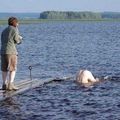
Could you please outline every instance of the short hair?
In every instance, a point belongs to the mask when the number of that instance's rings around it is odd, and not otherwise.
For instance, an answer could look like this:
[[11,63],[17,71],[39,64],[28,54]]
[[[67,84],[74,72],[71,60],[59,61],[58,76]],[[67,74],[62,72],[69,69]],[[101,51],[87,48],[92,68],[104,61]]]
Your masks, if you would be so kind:
[[8,20],[8,25],[13,25],[14,20],[15,21],[18,22],[18,19],[15,17],[10,17]]

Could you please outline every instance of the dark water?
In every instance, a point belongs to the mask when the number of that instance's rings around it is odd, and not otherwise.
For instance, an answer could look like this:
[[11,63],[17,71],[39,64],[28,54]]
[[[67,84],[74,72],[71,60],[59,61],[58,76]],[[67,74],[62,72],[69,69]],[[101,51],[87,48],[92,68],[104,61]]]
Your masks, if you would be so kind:
[[[91,71],[98,77],[105,76],[111,76],[112,78],[98,84],[93,87],[87,88],[83,88],[75,83],[73,80],[66,81],[59,83],[53,83],[38,87],[25,93],[21,95],[18,95],[1,103],[0,106],[0,118],[3,120],[11,119],[10,120],[16,119],[31,120],[33,119],[38,120],[103,120],[119,120],[120,118],[120,74],[120,41],[120,22],[54,22],[56,23],[51,22],[47,23],[24,25],[20,25],[20,30],[24,38],[23,44],[18,47],[19,51],[19,64],[17,73],[16,80],[29,79],[29,73],[28,66],[31,65],[33,66],[32,74],[35,79],[39,79],[52,77],[59,77],[73,75],[75,76],[76,72],[80,69],[87,69]],[[6,26],[1,26],[0,31],[1,31]]]

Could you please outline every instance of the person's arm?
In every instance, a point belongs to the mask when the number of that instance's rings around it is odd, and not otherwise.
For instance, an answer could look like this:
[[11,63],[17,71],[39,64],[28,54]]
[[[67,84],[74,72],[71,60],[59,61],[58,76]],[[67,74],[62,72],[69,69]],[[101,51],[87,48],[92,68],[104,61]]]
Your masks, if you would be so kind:
[[21,35],[20,37],[18,30],[16,28],[14,35],[14,39],[15,43],[20,44],[21,43],[23,38],[22,37]]

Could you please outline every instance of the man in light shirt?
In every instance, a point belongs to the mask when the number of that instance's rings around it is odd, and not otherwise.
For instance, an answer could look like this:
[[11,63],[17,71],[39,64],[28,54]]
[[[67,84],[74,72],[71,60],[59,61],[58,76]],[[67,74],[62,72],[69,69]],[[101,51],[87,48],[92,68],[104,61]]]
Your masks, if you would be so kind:
[[[10,17],[8,20],[8,27],[6,27],[3,31],[1,35],[1,64],[2,76],[3,82],[2,89],[5,90],[17,90],[18,88],[14,85],[14,81],[17,67],[17,59],[18,53],[16,47],[16,45],[21,43],[22,38],[19,34],[18,27],[18,22],[17,18],[13,17]],[[9,78],[7,81],[7,76],[9,76]]]

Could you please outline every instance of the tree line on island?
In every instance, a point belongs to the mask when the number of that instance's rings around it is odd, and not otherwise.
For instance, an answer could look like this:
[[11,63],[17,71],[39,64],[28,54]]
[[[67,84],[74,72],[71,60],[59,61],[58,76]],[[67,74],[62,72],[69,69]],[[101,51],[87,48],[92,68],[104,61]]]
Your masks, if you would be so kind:
[[43,19],[59,19],[57,20],[61,19],[59,20],[63,19],[64,20],[69,19],[73,20],[72,19],[89,20],[95,20],[110,19],[120,19],[120,13],[118,12],[105,12],[101,13],[93,12],[74,12],[66,11],[68,12],[60,11],[45,11],[41,13],[40,12],[40,17],[38,18]]

